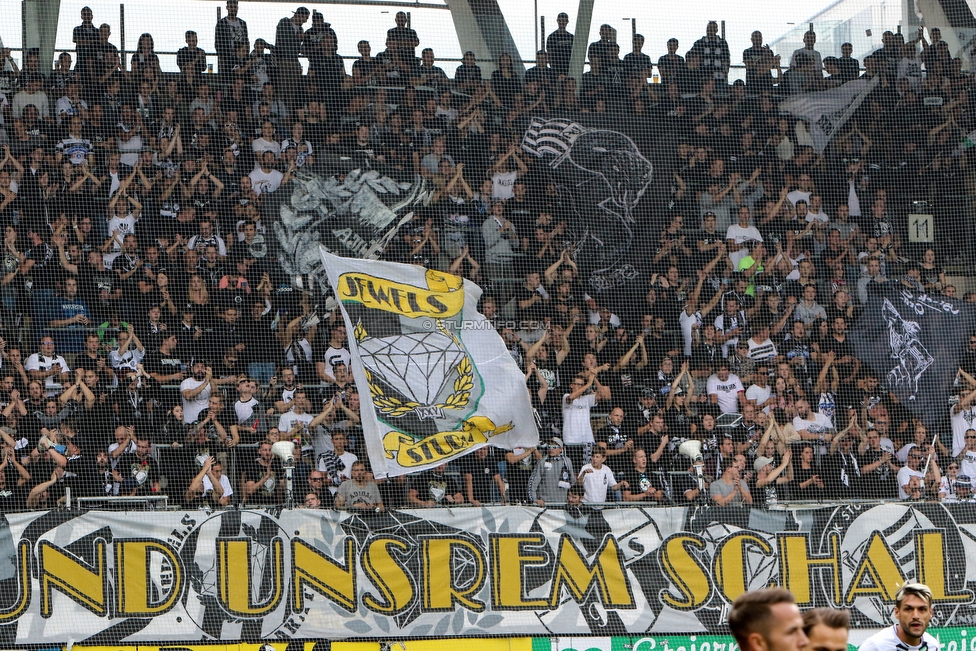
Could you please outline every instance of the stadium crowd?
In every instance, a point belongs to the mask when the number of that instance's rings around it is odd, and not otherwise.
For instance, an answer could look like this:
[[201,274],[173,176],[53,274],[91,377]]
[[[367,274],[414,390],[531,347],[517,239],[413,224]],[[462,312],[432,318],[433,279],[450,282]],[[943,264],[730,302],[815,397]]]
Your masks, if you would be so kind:
[[[0,512],[54,507],[71,487],[73,496],[164,496],[184,506],[280,503],[284,472],[270,445],[292,439],[300,456],[294,480],[296,499],[309,508],[373,509],[480,503],[646,502],[768,505],[786,500],[927,499],[971,502],[976,474],[976,336],[970,338],[952,406],[932,406],[946,412],[946,432],[930,432],[882,386],[847,338],[873,283],[892,283],[962,301],[940,261],[960,255],[964,241],[942,229],[965,220],[968,158],[958,144],[973,126],[974,81],[933,29],[906,42],[901,34],[886,33],[883,47],[863,60],[819,56],[813,31],[784,66],[756,31],[743,55],[747,78],[728,83],[732,56],[714,21],[683,56],[674,38],[656,63],[643,52],[643,36],[622,49],[609,25],[588,48],[589,69],[577,84],[568,74],[573,40],[565,13],[523,78],[504,54],[487,80],[470,51],[450,79],[401,11],[376,57],[365,40],[348,74],[325,16],[302,7],[277,23],[275,43],[251,39],[235,0],[215,27],[218,68],[213,74],[192,30],[177,57],[180,74],[163,74],[149,33],[126,62],[87,7],[52,73],[28,50],[20,70],[6,49],[0,79],[0,213],[3,235]],[[383,481],[370,475],[343,321],[292,286],[275,261],[274,218],[261,205],[303,169],[338,177],[356,169],[375,169],[398,180],[423,175],[437,189],[429,206],[404,227],[382,256],[466,275],[486,288],[481,307],[523,369],[544,444],[506,451],[483,448],[455,463],[416,475]],[[579,275],[564,200],[519,143],[531,117],[570,116],[627,131],[644,151],[658,140],[672,144],[640,227],[645,281],[635,294],[603,305]],[[780,97],[833,87],[862,75],[880,82],[821,156],[803,122],[776,109]],[[907,239],[907,205],[919,197],[930,201],[937,218],[937,248],[919,248]],[[697,463],[680,447],[686,440],[700,443]]]

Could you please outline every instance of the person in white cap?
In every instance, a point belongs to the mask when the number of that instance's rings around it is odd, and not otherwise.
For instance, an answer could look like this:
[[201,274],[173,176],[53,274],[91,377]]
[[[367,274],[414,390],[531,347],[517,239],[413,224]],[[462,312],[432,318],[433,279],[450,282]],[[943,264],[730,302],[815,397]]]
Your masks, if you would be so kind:
[[773,458],[761,456],[756,458],[754,462],[756,497],[759,506],[764,506],[776,503],[780,497],[778,487],[792,482],[792,469],[790,465],[792,454],[792,450],[788,449],[784,452],[781,464],[777,467]]

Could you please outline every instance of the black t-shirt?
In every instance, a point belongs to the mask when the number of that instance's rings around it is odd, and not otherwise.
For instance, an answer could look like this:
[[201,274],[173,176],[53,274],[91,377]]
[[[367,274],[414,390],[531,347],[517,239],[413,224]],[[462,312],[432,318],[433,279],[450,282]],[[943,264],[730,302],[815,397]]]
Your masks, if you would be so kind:
[[[897,495],[897,474],[888,464],[884,463],[877,468],[867,473],[862,470],[862,493],[866,498],[887,499],[894,499]],[[860,469],[881,459],[884,454],[883,450],[874,451],[869,448],[858,459]]]
[[450,504],[445,497],[459,493],[463,493],[458,476],[437,472],[430,470],[410,477],[410,488],[416,490],[420,500],[433,501],[440,505]]
[[[247,504],[277,504],[280,500],[278,494],[279,482],[283,481],[284,474],[277,460],[273,460],[270,475],[255,492],[246,498]],[[266,466],[259,464],[257,458],[244,464],[243,476],[245,482],[252,481],[256,482],[261,481],[268,469]]]
[[494,477],[498,472],[497,462],[493,461],[490,456],[482,459],[472,454],[464,458],[463,475],[472,475],[472,488],[474,499],[483,502],[490,502],[495,500],[493,491]]
[[146,372],[151,374],[156,373],[162,375],[172,375],[182,371],[182,361],[175,351],[169,354],[164,353],[160,350],[156,350],[146,355],[143,362]]
[[626,481],[629,486],[625,490],[635,495],[643,493],[650,488],[661,490],[662,488],[655,479],[653,471],[648,467],[643,471],[639,471],[635,468],[631,468],[625,472],[621,472],[620,474],[614,473],[618,481]]
[[[597,443],[605,443],[607,450],[616,450],[623,449],[630,438],[630,434],[627,428],[623,424],[618,427],[608,422],[596,432],[595,437]],[[606,462],[616,476],[632,466],[632,453],[623,453],[607,457]]]
[[87,456],[69,457],[67,461],[64,477],[64,484],[71,487],[73,496],[78,497],[94,497],[107,495],[114,482],[108,466],[99,469],[94,460],[95,454]]
[[87,353],[80,353],[75,358],[73,366],[75,369],[80,368],[87,370],[96,371],[98,370],[98,361],[101,359],[108,365],[106,360],[99,355],[94,358],[90,357]]

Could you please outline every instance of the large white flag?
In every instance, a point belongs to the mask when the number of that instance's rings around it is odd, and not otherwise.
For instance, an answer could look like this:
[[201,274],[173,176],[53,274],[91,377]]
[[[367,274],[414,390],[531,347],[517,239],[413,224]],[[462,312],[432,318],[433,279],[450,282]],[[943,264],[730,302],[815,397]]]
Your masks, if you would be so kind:
[[832,137],[850,118],[868,94],[872,91],[879,81],[879,76],[868,78],[862,77],[826,91],[798,94],[779,103],[780,112],[787,112],[806,121],[814,148],[819,152],[823,152]]
[[320,249],[324,265],[347,327],[353,374],[360,391],[362,423],[372,470],[377,477],[394,476],[425,470],[488,445],[509,449],[538,445],[538,434],[524,377],[498,334],[476,308],[482,292],[478,286],[457,276],[412,265],[339,257]]

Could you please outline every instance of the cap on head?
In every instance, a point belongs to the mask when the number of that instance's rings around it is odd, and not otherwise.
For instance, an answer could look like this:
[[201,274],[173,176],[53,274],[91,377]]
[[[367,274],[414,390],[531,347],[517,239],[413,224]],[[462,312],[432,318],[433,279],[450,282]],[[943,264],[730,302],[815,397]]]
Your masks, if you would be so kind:
[[774,459],[767,457],[758,457],[754,462],[754,470],[757,472],[761,471],[763,468],[774,463]]

